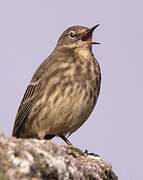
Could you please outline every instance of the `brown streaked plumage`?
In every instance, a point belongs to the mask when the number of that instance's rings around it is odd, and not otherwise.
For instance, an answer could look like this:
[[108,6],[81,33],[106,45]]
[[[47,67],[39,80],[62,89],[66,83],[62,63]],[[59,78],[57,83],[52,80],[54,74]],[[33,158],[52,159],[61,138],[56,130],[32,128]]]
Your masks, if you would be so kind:
[[19,108],[17,114],[14,125],[12,136],[15,136],[19,138],[27,138],[50,139],[56,136],[61,137],[67,144],[71,144],[66,137],[66,135],[70,135],[74,132],[87,120],[93,109],[96,103],[99,94],[101,79],[100,69],[98,63],[95,58],[92,52],[92,44],[99,44],[92,41],[92,34],[94,30],[99,25],[97,25],[90,29],[86,27],[80,26],[73,26],[64,31],[58,41],[57,45],[55,49],[52,53],[39,67],[34,74],[32,80],[28,86]]

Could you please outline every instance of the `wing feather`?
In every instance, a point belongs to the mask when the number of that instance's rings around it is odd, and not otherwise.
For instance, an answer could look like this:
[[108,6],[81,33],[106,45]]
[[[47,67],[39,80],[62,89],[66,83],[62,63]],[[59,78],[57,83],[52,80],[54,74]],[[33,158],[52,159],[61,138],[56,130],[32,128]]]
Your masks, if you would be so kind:
[[24,122],[24,121],[26,118],[34,102],[37,98],[39,94],[39,92],[41,85],[40,81],[35,81],[37,82],[31,82],[28,86],[25,93],[21,103],[18,110],[15,121],[13,131],[12,136],[17,136],[17,134],[21,126]]

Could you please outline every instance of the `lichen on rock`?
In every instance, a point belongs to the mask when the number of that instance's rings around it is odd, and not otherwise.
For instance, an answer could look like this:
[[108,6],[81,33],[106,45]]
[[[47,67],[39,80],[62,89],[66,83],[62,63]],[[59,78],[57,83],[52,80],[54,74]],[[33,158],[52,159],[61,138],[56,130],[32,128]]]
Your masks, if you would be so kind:
[[0,136],[0,180],[42,180],[71,180],[69,179],[76,180],[117,180],[117,176],[115,174],[112,170],[112,166],[101,159],[100,157],[91,155],[86,155],[83,153],[77,151],[76,148],[64,145],[57,145],[47,140],[27,139],[7,138],[1,135]]

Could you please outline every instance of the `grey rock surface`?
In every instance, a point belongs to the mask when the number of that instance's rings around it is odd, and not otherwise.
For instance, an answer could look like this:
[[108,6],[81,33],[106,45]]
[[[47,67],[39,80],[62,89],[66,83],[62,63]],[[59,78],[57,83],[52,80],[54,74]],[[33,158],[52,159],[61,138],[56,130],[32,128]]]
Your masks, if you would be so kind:
[[111,165],[102,160],[99,156],[87,155],[83,154],[80,150],[72,146],[57,145],[47,140],[25,139],[7,138],[1,135],[0,136],[0,180],[117,180],[118,178],[112,170]]

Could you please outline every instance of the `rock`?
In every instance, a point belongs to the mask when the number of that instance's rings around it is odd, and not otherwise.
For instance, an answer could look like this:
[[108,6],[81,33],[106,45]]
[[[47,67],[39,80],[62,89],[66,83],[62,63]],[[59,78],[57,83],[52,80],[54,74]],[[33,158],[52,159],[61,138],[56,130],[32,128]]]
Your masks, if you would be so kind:
[[71,146],[57,145],[47,140],[27,139],[7,138],[1,135],[0,136],[0,180],[117,180],[118,178],[112,170],[111,165],[102,160],[100,157],[92,155],[86,155],[76,148]]

